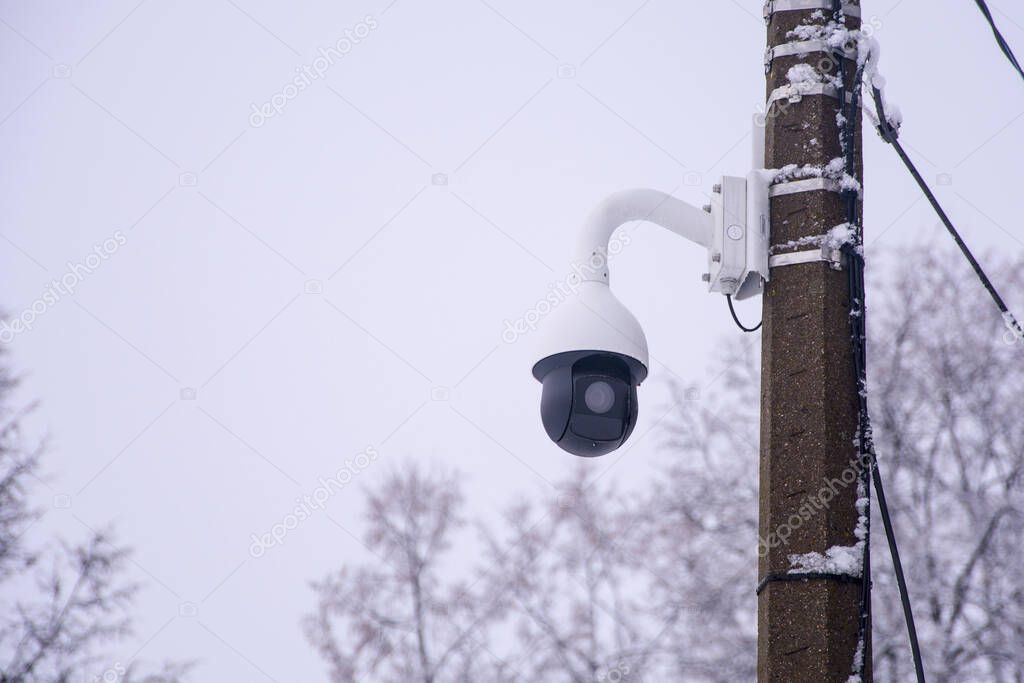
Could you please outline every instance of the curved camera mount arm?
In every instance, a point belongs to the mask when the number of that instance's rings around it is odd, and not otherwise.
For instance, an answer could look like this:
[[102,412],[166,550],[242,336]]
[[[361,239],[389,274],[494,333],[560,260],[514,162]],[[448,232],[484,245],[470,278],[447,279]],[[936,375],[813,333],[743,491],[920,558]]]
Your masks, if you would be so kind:
[[653,189],[631,189],[614,193],[602,201],[590,214],[586,220],[579,240],[574,260],[581,268],[576,269],[582,281],[609,282],[608,254],[611,237],[617,228],[630,221],[642,220],[654,223],[706,248],[711,248],[714,226],[714,220],[712,215],[668,194]]
[[774,173],[754,170],[745,178],[726,176],[714,188],[710,206],[703,211],[667,194],[649,189],[626,190],[609,196],[590,213],[582,229],[569,278],[574,296],[565,297],[558,290],[536,350],[538,360],[532,367],[533,376],[542,383],[541,415],[547,435],[563,449],[576,455],[591,457],[614,451],[630,436],[638,417],[637,387],[648,375],[649,356],[646,338],[638,321],[614,295],[609,285],[608,256],[616,253],[613,233],[623,224],[637,219],[655,223],[705,248],[709,271],[703,275],[709,290],[741,299],[760,292],[769,275],[768,222],[770,217],[769,186]]

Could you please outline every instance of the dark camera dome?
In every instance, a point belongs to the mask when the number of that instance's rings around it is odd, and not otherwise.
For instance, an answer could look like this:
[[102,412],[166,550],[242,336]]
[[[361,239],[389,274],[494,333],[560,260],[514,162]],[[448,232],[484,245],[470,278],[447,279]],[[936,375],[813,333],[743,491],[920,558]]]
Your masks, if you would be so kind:
[[629,436],[635,426],[638,414],[636,386],[646,377],[646,368],[635,359],[619,354],[600,351],[577,351],[555,354],[540,361],[534,368],[534,374],[542,383],[541,417],[548,436],[565,451],[585,458],[599,456],[617,449]]

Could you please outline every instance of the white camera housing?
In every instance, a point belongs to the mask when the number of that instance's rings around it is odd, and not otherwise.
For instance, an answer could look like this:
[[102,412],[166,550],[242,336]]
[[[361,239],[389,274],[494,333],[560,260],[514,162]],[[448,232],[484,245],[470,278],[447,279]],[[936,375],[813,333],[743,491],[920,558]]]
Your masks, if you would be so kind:
[[725,177],[717,186],[710,205],[702,210],[660,191],[645,189],[626,190],[612,195],[599,204],[586,219],[578,244],[569,281],[576,293],[555,309],[543,324],[533,374],[543,385],[541,412],[543,425],[550,438],[567,452],[586,457],[602,455],[620,447],[630,435],[638,417],[636,388],[647,378],[649,363],[647,340],[639,322],[610,290],[609,243],[617,227],[637,219],[655,223],[708,250],[709,272],[704,275],[710,290],[743,299],[760,293],[769,276],[768,259],[769,215],[768,190],[769,174],[755,170],[747,178]]
[[583,281],[576,285],[575,294],[554,309],[544,324],[537,350],[538,357],[542,359],[567,351],[578,350],[601,351],[620,355],[634,359],[646,369],[649,364],[648,345],[643,329],[635,317],[615,295],[607,284],[595,281]]

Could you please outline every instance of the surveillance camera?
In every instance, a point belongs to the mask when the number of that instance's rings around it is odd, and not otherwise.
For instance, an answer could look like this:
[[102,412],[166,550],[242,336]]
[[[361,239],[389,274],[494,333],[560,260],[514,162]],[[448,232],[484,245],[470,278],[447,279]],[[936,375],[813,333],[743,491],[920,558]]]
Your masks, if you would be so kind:
[[543,425],[549,437],[562,449],[577,456],[592,457],[606,454],[620,447],[632,432],[638,417],[637,387],[647,376],[648,355],[646,340],[638,322],[603,282],[586,281],[581,283],[575,297],[562,303],[551,315],[543,342],[542,357],[533,367],[533,375],[542,385],[541,414]]
[[542,384],[541,418],[547,435],[561,448],[578,456],[591,457],[603,455],[620,447],[630,435],[638,418],[637,388],[648,374],[648,344],[639,323],[610,290],[609,254],[614,252],[612,236],[626,222],[641,220],[658,225],[708,250],[708,290],[743,299],[760,292],[769,277],[768,232],[770,171],[753,171],[745,178],[725,177],[713,197],[709,213],[660,191],[645,189],[626,190],[611,195],[595,207],[584,223],[573,262],[573,274],[568,281],[574,294],[557,304],[543,324],[542,347],[532,373]]

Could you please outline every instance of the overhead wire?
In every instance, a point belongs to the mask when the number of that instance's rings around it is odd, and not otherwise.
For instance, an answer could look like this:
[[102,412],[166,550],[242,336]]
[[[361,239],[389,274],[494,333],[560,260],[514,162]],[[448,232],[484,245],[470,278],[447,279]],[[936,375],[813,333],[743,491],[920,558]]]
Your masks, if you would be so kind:
[[995,22],[992,14],[985,0],[976,0],[977,5],[986,19],[992,31],[996,41],[1000,49],[1017,72],[1024,80],[1024,71],[1007,42],[1000,31]]
[[[1024,332],[1019,321],[1008,308],[1000,294],[964,240],[905,150],[899,140],[899,130],[890,119],[885,107],[885,101],[880,89],[873,83],[870,88],[876,111],[873,120],[882,139],[893,147],[927,199],[1001,313],[1005,324],[1020,338],[1024,338]],[[872,474],[882,519],[886,532],[913,655],[917,680],[923,682],[924,678],[922,659],[907,586],[886,502],[881,476],[876,463]],[[1020,66],[1007,47],[1008,56],[1019,72]],[[991,23],[991,15],[982,1],[977,0]],[[993,25],[1001,44],[1005,44]]]
[[1004,321],[1020,338],[1024,338],[1024,329],[1018,320],[1009,309],[1004,300],[974,255],[964,241],[951,220],[903,147],[899,140],[899,130],[888,118],[882,93],[877,86],[872,84],[871,88],[876,110],[876,127],[882,139],[893,147],[944,225],[947,230],[1003,316]]

